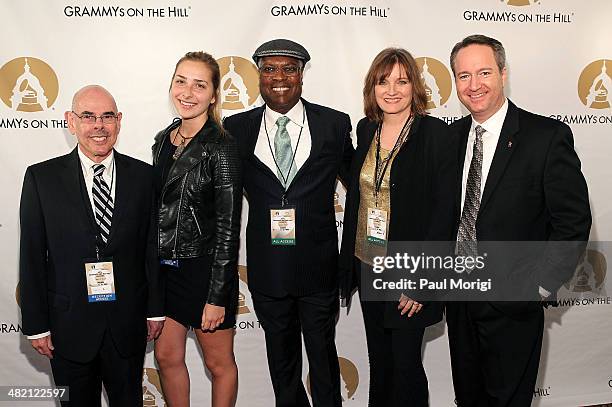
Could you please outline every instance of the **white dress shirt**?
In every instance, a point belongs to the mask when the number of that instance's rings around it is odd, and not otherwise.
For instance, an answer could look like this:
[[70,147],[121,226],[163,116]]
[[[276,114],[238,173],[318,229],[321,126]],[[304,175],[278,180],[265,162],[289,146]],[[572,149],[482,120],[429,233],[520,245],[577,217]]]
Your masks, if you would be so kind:
[[114,162],[114,150],[104,160],[99,163],[96,163],[84,154],[79,147],[78,149],[78,153],[85,182],[86,190],[91,204],[91,208],[94,209],[94,200],[92,192],[94,174],[93,165],[101,164],[105,166],[102,177],[110,189],[110,193],[113,204],[115,200],[116,172]]
[[508,101],[506,98],[504,103],[499,110],[483,123],[478,123],[472,116],[472,123],[468,137],[463,168],[461,206],[463,211],[463,206],[465,198],[465,193],[468,175],[473,153],[473,148],[476,136],[475,129],[479,125],[486,130],[482,136],[483,142],[483,156],[481,182],[480,197],[481,199],[484,190],[487,178],[489,172],[508,108]]
[[273,154],[274,148],[274,139],[278,127],[276,124],[277,119],[282,116],[287,116],[290,120],[287,124],[286,128],[290,137],[292,149],[295,155],[294,163],[296,167],[296,173],[309,157],[312,143],[311,137],[303,103],[301,99],[293,108],[284,115],[274,111],[267,106],[265,107],[262,121],[254,152],[255,156],[271,169],[274,174],[277,175],[277,168]]

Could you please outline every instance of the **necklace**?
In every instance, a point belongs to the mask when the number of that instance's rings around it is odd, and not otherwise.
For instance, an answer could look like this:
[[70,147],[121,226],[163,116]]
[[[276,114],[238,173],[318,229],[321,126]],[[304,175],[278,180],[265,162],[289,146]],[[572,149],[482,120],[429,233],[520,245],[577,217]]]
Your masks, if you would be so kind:
[[184,141],[194,138],[197,134],[197,133],[190,137],[184,137],[180,131],[180,127],[179,127],[175,136],[173,140],[173,143],[175,143],[177,135],[181,137],[181,141],[179,145],[177,147],[172,157],[176,161],[180,156],[184,150],[186,146]]

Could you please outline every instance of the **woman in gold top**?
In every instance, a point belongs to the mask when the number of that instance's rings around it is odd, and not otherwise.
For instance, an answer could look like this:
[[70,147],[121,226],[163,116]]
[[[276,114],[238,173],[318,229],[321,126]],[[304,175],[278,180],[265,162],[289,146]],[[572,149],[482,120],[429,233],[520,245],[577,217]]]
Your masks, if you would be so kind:
[[387,255],[387,242],[402,241],[451,240],[455,193],[455,163],[454,143],[446,124],[440,120],[427,116],[427,92],[421,80],[419,70],[413,57],[405,49],[389,48],[380,52],[375,58],[366,76],[363,91],[365,116],[357,126],[358,146],[352,162],[350,187],[347,195],[340,263],[342,296],[349,297],[354,287],[359,287],[370,363],[369,407],[406,406],[416,407],[428,405],[428,386],[421,356],[421,347],[425,328],[440,321],[442,316],[441,304],[434,302],[422,303],[414,298],[414,292],[407,290],[394,301],[368,301],[364,296],[375,257]]

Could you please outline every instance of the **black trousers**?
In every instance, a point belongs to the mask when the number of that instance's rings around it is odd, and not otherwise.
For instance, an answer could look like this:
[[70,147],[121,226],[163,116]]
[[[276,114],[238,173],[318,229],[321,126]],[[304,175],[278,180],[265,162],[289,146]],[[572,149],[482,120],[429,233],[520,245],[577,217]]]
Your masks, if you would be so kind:
[[116,349],[108,330],[104,336],[99,352],[92,361],[84,363],[77,362],[66,359],[55,352],[51,364],[55,386],[69,386],[69,401],[60,403],[64,407],[101,407],[101,392],[103,383],[107,393],[110,407],[131,407],[142,406],[143,401],[142,390],[142,385],[145,345],[143,340],[142,353],[126,358],[122,357]]
[[537,377],[543,335],[544,317],[541,306],[529,312],[514,315],[505,313],[488,302],[473,302],[471,303],[451,303],[447,305],[447,319],[453,381],[458,407],[527,407],[531,405]]
[[385,302],[362,301],[361,305],[365,328],[370,369],[369,407],[393,407],[397,406],[424,407],[428,406],[428,383],[422,361],[422,354],[421,350],[424,331],[424,327],[408,326],[404,328],[384,328]]
[[340,374],[337,353],[335,345],[335,327],[337,314],[339,310],[339,301],[337,289],[330,293],[320,293],[304,296],[269,297],[260,293],[252,292],[252,298],[256,314],[264,330],[265,335],[268,363],[277,407],[306,407],[310,406],[302,380],[302,351],[301,340],[302,334],[309,365],[311,394],[314,407],[341,407],[342,403],[340,392]]

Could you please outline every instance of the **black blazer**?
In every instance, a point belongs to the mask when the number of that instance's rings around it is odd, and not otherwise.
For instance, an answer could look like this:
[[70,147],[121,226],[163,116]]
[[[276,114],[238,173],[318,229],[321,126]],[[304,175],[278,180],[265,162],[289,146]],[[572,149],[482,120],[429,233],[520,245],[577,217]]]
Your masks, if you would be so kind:
[[[416,116],[409,133],[408,139],[396,155],[390,170],[390,200],[389,241],[449,241],[452,236],[455,216],[454,211],[456,160],[456,144],[447,125],[440,120],[429,116]],[[355,265],[354,254],[360,197],[359,182],[360,172],[375,134],[378,124],[364,118],[358,123],[357,130],[358,145],[351,168],[351,183],[347,194],[340,260],[340,269],[343,274],[343,296],[350,296],[360,277],[360,272]],[[431,302],[426,304],[422,311],[410,318],[400,315],[397,309],[397,303],[388,303],[385,313],[385,325],[391,327],[413,324],[417,326],[428,326],[441,320],[442,308],[440,304]]]
[[88,303],[84,259],[96,258],[95,243],[95,224],[76,147],[70,154],[33,165],[26,170],[21,199],[20,290],[23,334],[31,335],[50,331],[56,352],[69,359],[81,362],[90,361],[96,355],[107,328],[121,354],[127,356],[144,351],[147,330],[146,316],[163,316],[163,302],[156,248],[152,210],[153,197],[152,180],[152,166],[115,152],[116,178],[116,190],[111,232],[103,255],[113,259],[117,301],[94,303]]
[[226,118],[223,125],[238,141],[244,173],[243,182],[245,192],[249,205],[249,212],[246,238],[249,289],[271,296],[302,295],[330,291],[337,287],[337,270],[338,240],[333,199],[337,175],[346,182],[351,159],[354,151],[350,137],[351,126],[349,116],[341,112],[302,100],[305,108],[312,144],[309,157],[299,170],[286,192],[287,204],[296,207],[296,246],[272,246],[270,231],[270,208],[280,206],[282,197],[285,191],[276,174],[255,156],[254,152],[263,116],[264,106]]
[[[589,237],[591,218],[587,186],[580,168],[580,161],[574,149],[571,129],[561,122],[522,110],[509,101],[508,109],[483,192],[476,224],[477,241],[565,241],[580,242],[574,249],[560,252],[551,246],[545,255],[545,260],[535,269],[531,267],[509,270],[518,281],[528,281],[532,288],[534,299],[538,299],[538,285],[555,294],[562,284],[572,277],[580,253]],[[456,229],[458,228],[461,206],[462,173],[468,136],[472,121],[471,116],[467,116],[451,125],[459,138],[456,207]],[[526,305],[514,304],[507,309],[510,313]]]

